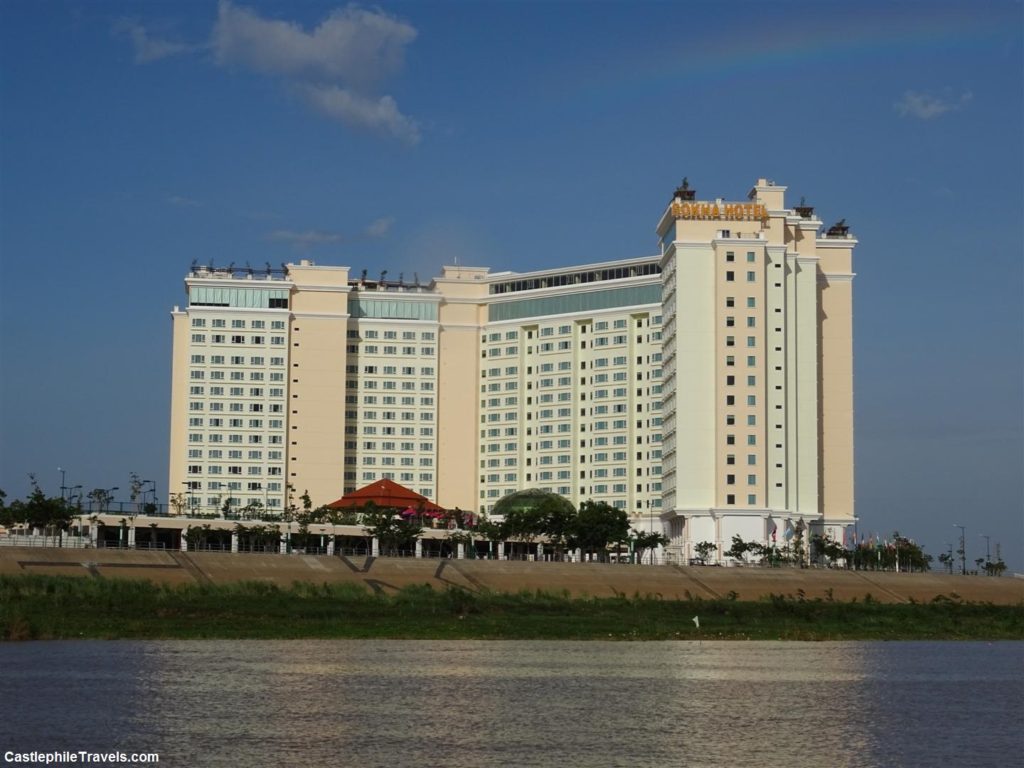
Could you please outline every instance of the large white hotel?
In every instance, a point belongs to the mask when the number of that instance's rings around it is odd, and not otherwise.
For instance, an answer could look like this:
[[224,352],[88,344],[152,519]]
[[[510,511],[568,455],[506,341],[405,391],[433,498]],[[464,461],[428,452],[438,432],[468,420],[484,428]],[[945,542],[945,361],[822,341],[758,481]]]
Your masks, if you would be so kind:
[[688,558],[696,542],[713,541],[726,550],[733,535],[765,543],[773,532],[805,527],[837,537],[854,522],[852,386],[852,251],[857,242],[841,224],[824,231],[810,207],[785,208],[783,187],[761,178],[744,201],[700,200],[685,184],[677,190],[657,225],[658,255],[526,273],[492,273],[484,267],[448,266],[428,284],[353,275],[348,267],[289,264],[279,271],[194,266],[186,279],[187,307],[173,311],[170,489],[185,492],[189,508],[206,511],[255,505],[279,511],[307,489],[316,506],[378,479],[389,478],[447,507],[487,512],[505,494],[534,487],[557,492],[573,501],[604,500],[629,512],[637,529],[662,528],[671,538],[670,552]]

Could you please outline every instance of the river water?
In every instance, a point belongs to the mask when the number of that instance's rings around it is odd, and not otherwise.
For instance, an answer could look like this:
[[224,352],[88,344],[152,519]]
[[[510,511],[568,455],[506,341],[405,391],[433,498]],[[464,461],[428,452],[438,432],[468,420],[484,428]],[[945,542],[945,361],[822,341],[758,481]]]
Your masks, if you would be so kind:
[[158,752],[163,766],[357,766],[362,768],[524,766],[816,766],[1021,766],[1024,750],[1024,642],[983,643],[614,642],[330,641],[120,641],[34,642],[0,645],[0,749],[18,751]]

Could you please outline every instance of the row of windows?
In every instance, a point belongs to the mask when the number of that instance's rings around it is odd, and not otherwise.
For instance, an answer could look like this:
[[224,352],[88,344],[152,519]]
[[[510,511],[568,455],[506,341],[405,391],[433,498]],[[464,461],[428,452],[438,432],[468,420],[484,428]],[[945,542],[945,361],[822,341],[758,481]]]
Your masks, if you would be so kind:
[[406,392],[419,390],[424,391],[434,391],[434,383],[431,381],[420,381],[418,384],[414,381],[405,381],[397,382],[393,380],[387,380],[380,382],[373,380],[361,379],[363,380],[346,380],[346,390],[358,390],[360,387],[364,390],[375,390],[379,388],[385,390],[392,391],[399,389]]
[[[215,444],[227,442],[233,444],[240,444],[246,442],[253,444],[261,444],[263,441],[263,436],[259,435],[251,435],[245,436],[238,434],[233,434],[227,435],[227,440],[224,439],[225,435],[219,433],[215,433],[207,435],[200,433],[190,432],[188,436],[188,442],[194,444],[206,442]],[[269,444],[283,444],[283,437],[280,435],[267,435],[265,441]]]
[[[412,472],[401,472],[396,475],[394,472],[386,471],[378,473],[374,471],[372,472],[363,472],[363,480],[373,481],[379,478],[384,479],[397,480],[403,483],[410,483],[416,481],[418,475]],[[424,473],[418,473],[419,482],[433,482],[434,478],[433,473]],[[347,481],[356,481],[357,477],[357,472],[353,471],[346,471],[343,478]],[[422,495],[429,496],[431,492],[430,489],[420,489]],[[345,493],[350,493],[356,489],[353,487],[345,487]]]
[[[233,386],[227,388],[229,395],[233,397],[263,397],[265,392],[267,396],[274,398],[284,397],[284,389],[279,387],[272,387],[268,388],[260,387],[249,387],[247,392],[245,387],[239,386]],[[204,385],[190,385],[189,394],[195,396],[204,396],[206,388]],[[210,396],[224,396],[224,387],[218,386],[210,386]]]
[[380,464],[384,466],[413,466],[417,464],[422,467],[433,467],[433,459],[428,457],[420,457],[417,462],[403,456],[401,462],[397,457],[391,456],[378,457],[372,456],[346,456],[344,461],[345,465],[353,466],[351,465],[375,466],[380,458]]
[[[746,261],[749,263],[756,263],[756,256],[755,252],[749,251],[746,254]],[[725,262],[735,262],[735,253],[732,251],[726,251]]]
[[[361,434],[369,436],[381,435],[384,436],[412,436],[416,434],[415,428],[411,427],[402,427],[365,425],[360,429],[354,425],[346,425],[345,430],[345,435],[354,435]],[[422,437],[434,437],[434,427],[419,427],[419,435]]]
[[[243,319],[232,319],[230,322],[230,329],[246,329],[247,327],[254,330],[264,330],[267,326],[267,322],[263,320],[255,320],[247,321]],[[215,328],[227,328],[228,320],[220,318],[215,318],[210,320],[210,327]],[[194,328],[207,328],[207,320],[204,318],[192,318],[191,325]],[[269,326],[271,330],[285,330],[285,323],[283,320],[270,321]]]
[[[235,449],[226,451],[219,449],[211,449],[205,452],[206,457],[212,459],[222,459],[226,456],[229,460],[242,460],[246,458],[250,460],[262,460],[265,451],[260,450],[250,450],[243,456],[244,451]],[[200,459],[204,458],[204,450],[200,449],[190,449],[188,452],[188,459]],[[278,450],[273,450],[265,452],[268,460],[281,460],[283,457],[283,452]]]
[[[417,355],[417,348],[413,346],[402,346],[402,347],[387,345],[380,347],[376,345],[363,345],[349,344],[346,348],[347,353],[355,355],[360,354],[380,354],[392,356],[399,354],[399,349],[401,349],[400,354],[407,356],[413,356]],[[419,355],[425,357],[432,357],[435,353],[435,347],[421,347],[419,350]]]
[[[246,467],[239,465],[206,465],[206,474],[213,475],[227,474],[232,475],[237,475],[246,474],[252,476],[261,476],[264,472],[264,468],[257,465],[250,465]],[[282,468],[272,466],[266,468],[265,471],[268,476],[278,476],[282,475]],[[188,465],[188,474],[203,474],[204,470],[203,465],[194,465]]]
[[532,278],[514,280],[491,284],[488,291],[492,294],[499,294],[586,283],[635,277],[656,274],[660,274],[661,268],[659,262],[650,262],[643,264],[583,272],[576,272]]
[[[271,336],[253,335],[248,337],[248,342],[246,341],[247,337],[242,334],[234,334],[229,336],[224,334],[213,334],[209,336],[210,343],[217,344],[221,344],[228,343],[229,339],[231,344],[240,344],[261,345],[266,343],[267,338],[269,338],[271,345],[284,345],[286,340],[284,336]],[[193,344],[207,343],[207,334],[203,333],[192,333],[191,340]]]
[[[747,494],[747,505],[753,506],[757,504],[757,494]],[[736,505],[736,498],[735,494],[727,494],[726,499],[726,505]]]
[[[229,364],[232,366],[239,366],[250,365],[263,367],[267,358],[260,356],[254,356],[247,358],[243,356],[233,356],[227,357],[223,355],[212,355],[210,358],[210,365],[222,365]],[[205,365],[207,360],[206,356],[202,354],[193,354],[191,357],[191,363],[197,365]],[[285,357],[269,357],[270,366],[280,367],[285,365]]]
[[[239,418],[226,419],[215,417],[206,420],[202,417],[190,417],[189,422],[189,427],[202,427],[207,425],[211,428],[222,428],[226,426],[232,429],[262,429],[264,426],[264,419],[248,419],[247,421]],[[269,429],[284,429],[283,420],[279,419],[270,419],[265,422]]]
[[218,413],[226,411],[233,413],[241,413],[245,412],[254,413],[266,413],[278,414],[284,412],[283,404],[277,403],[264,404],[260,403],[244,403],[234,402],[226,404],[218,401],[207,403],[200,401],[190,401],[189,406],[189,411],[195,413],[205,411],[208,404],[208,411]]
[[[356,329],[351,329],[347,331],[347,338],[356,340],[363,339],[367,339],[374,340],[380,338],[387,340],[399,340],[399,332],[392,330],[379,331],[374,329],[366,329],[361,332]],[[414,331],[403,331],[401,334],[401,340],[406,341],[415,341],[418,334]],[[435,341],[435,333],[430,331],[420,332],[418,339],[425,341]]]
[[[388,441],[384,441],[379,443],[375,441],[365,441],[361,444],[363,450],[377,451],[375,450],[392,451],[400,450],[403,452],[412,452],[416,450],[416,443],[412,442],[403,442],[399,443]],[[423,442],[419,444],[419,451],[432,452],[434,448],[434,444],[430,442]],[[345,450],[357,450],[360,444],[356,441],[345,441]]]
[[[399,375],[399,370],[402,376],[413,376],[417,375],[417,368],[409,366],[376,366],[368,365],[363,367],[363,372],[367,374],[373,375],[378,373],[378,371],[384,375]],[[435,368],[431,366],[419,367],[419,375],[424,376],[434,376]],[[346,374],[358,374],[360,369],[358,365],[350,364],[346,366]]]
[[[404,396],[400,397],[393,395],[386,395],[378,397],[377,395],[363,395],[362,399],[362,403],[366,405],[376,405],[379,403],[385,405],[394,405],[413,406],[417,405],[415,396]],[[419,397],[419,405],[424,406],[433,407],[435,402],[434,398],[430,396]],[[346,395],[345,401],[347,405],[356,405],[359,401],[358,395]],[[359,414],[349,411],[347,415],[351,414],[351,418],[357,418]],[[373,418],[365,414],[363,415],[368,418]]]

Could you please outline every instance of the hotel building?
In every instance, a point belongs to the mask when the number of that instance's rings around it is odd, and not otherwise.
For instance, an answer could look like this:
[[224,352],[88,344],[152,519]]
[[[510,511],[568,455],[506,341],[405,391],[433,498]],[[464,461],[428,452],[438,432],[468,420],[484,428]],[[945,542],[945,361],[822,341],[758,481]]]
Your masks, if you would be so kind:
[[281,510],[307,490],[316,506],[380,478],[390,478],[450,508],[488,512],[503,495],[532,486],[562,494],[576,504],[593,497],[629,511],[636,529],[665,529],[675,555],[689,558],[694,543],[711,540],[726,550],[733,534],[759,541],[808,527],[838,536],[853,522],[851,258],[856,241],[840,225],[823,234],[811,208],[784,208],[784,188],[761,179],[744,202],[696,201],[694,190],[678,189],[658,225],[659,255],[527,273],[492,273],[481,267],[448,266],[428,284],[353,276],[347,267],[317,266],[306,260],[274,271],[193,266],[186,280],[187,306],[173,311],[170,489],[183,492],[188,508],[205,511],[252,506]]

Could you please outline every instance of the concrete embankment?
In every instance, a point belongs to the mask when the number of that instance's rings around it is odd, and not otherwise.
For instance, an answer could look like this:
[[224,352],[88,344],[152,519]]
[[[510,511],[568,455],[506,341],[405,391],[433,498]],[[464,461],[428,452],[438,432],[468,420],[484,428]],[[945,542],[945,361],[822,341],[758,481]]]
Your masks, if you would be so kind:
[[0,574],[9,575],[31,573],[109,579],[142,579],[169,584],[218,584],[245,581],[270,582],[286,588],[295,582],[356,584],[372,590],[390,592],[409,585],[429,584],[438,589],[455,586],[471,590],[567,592],[574,596],[659,595],[666,599],[725,598],[735,593],[737,600],[758,600],[772,594],[851,601],[869,595],[880,603],[927,602],[939,596],[1004,605],[1024,605],[1024,579],[936,574],[907,574],[819,569],[696,567],[397,558],[350,558],[296,555],[156,552],[104,549],[63,549],[7,547],[0,549]]

